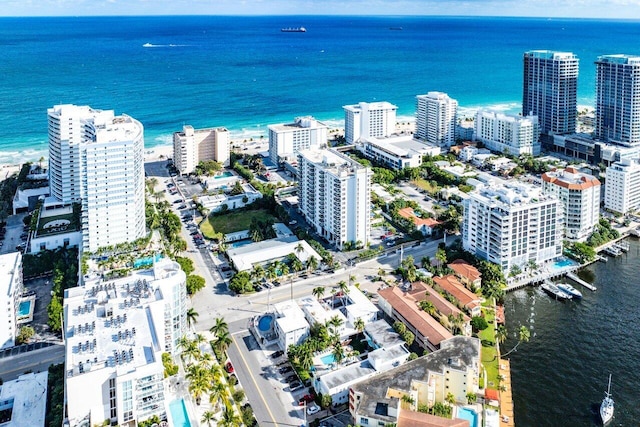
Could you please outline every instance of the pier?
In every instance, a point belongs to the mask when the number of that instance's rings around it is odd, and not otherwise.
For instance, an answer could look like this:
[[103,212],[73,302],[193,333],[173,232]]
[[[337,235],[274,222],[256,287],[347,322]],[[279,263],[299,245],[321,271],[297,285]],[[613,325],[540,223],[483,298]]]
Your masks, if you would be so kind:
[[597,289],[596,287],[581,279],[575,274],[572,272],[567,272],[566,275],[567,277],[584,287],[592,291],[596,291]]

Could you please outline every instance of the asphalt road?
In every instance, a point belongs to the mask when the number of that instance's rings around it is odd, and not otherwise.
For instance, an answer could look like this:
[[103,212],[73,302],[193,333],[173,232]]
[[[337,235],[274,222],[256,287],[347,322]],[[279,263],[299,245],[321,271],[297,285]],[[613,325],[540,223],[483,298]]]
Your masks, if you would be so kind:
[[60,344],[4,358],[0,359],[0,378],[4,381],[8,381],[16,379],[21,375],[28,371],[35,372],[41,372],[47,370],[51,364],[55,364],[64,363],[65,355],[64,345]]

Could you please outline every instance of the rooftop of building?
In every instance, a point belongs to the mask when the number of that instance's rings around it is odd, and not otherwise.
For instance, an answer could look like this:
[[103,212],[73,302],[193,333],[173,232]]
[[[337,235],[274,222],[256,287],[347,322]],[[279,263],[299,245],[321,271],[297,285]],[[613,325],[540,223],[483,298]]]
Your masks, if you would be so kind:
[[416,303],[422,300],[430,301],[440,313],[445,316],[453,315],[457,316],[462,313],[465,322],[471,320],[466,314],[429,286],[423,282],[413,282],[411,288],[404,296],[408,299],[413,299]]
[[[319,260],[321,259],[320,255],[304,240],[300,240],[295,236],[288,235],[275,238],[228,249],[227,253],[237,271],[242,271],[251,270],[255,264],[263,264],[269,261],[283,258],[292,253],[294,253],[303,263],[312,256]],[[295,252],[299,244],[303,248],[302,252]]]
[[317,166],[326,171],[333,173],[334,175],[351,174],[367,168],[348,156],[333,149],[307,149],[298,151],[298,154]]
[[442,100],[453,100],[447,93],[436,91],[431,91],[426,94],[418,95],[415,97],[419,99],[424,98]]
[[20,283],[22,282],[21,278],[22,274],[21,268],[22,262],[22,252],[12,252],[0,255],[0,283],[5,295],[10,296],[17,290],[9,285],[13,285],[16,281],[16,275],[20,275]]
[[565,52],[549,50],[531,50],[525,53],[526,57],[527,56],[543,59],[552,59],[556,60],[563,59],[577,59],[577,57],[574,53],[570,52]]
[[479,368],[480,350],[480,342],[478,338],[455,336],[442,342],[440,349],[377,375],[351,386],[352,390],[360,395],[360,400],[355,410],[358,414],[364,416],[368,414],[372,417],[390,422],[395,422],[394,417],[387,415],[387,411],[380,411],[380,408],[397,407],[400,399],[388,396],[389,389],[410,392],[413,380],[427,382],[431,373],[437,373],[441,374],[446,370],[455,370],[464,371],[471,369],[477,372]]
[[555,196],[543,193],[541,188],[533,185],[517,181],[508,181],[491,179],[490,185],[483,185],[479,186],[473,191],[469,193],[470,197],[486,204],[490,204],[508,211],[512,207],[526,205],[531,205],[552,200],[557,200]]
[[597,57],[596,63],[607,63],[625,65],[640,65],[640,56],[635,55],[621,54],[610,54],[606,55],[602,55]]
[[447,275],[442,277],[434,277],[433,280],[436,284],[459,301],[463,306],[471,309],[479,305],[480,301],[480,297],[466,288],[454,275]]
[[460,419],[449,419],[425,413],[402,409],[399,414],[396,427],[469,427],[469,421]]
[[365,325],[365,331],[377,347],[392,347],[404,343],[400,336],[386,320],[382,319],[371,322],[367,322]]
[[507,122],[525,124],[534,124],[538,122],[538,117],[534,115],[523,116],[518,114],[507,114],[503,112],[484,109],[479,109],[477,113],[478,117],[484,116]]
[[10,421],[2,424],[3,427],[25,427],[44,426],[45,422],[47,399],[47,391],[48,371],[36,373],[30,373],[22,375],[15,380],[9,381],[5,381],[0,387],[0,401],[2,401],[4,407],[10,405],[11,409],[10,417]]
[[326,124],[317,120],[311,116],[306,116],[302,117],[296,117],[292,123],[278,124],[273,124],[268,126],[269,129],[277,132],[281,132],[294,131],[302,129],[308,129],[329,128]]
[[325,384],[326,388],[330,390],[341,385],[348,385],[358,380],[372,375],[376,373],[376,371],[369,362],[367,359],[354,364],[348,365],[342,368],[325,373],[319,379],[320,382]]
[[166,279],[176,276],[185,279],[178,263],[165,259],[157,262],[153,268],[145,270],[134,270],[132,275],[112,280],[104,280],[96,275],[87,277],[84,285],[65,290],[64,308],[67,376],[70,377],[94,370],[106,368],[118,371],[128,371],[155,362],[156,358],[155,353],[163,349],[155,325],[164,324],[164,303],[152,304],[165,299],[161,284]]
[[448,265],[457,275],[463,277],[472,282],[481,279],[481,274],[479,270],[475,267],[466,261],[462,259],[457,259],[448,264]]
[[40,215],[37,225],[36,233],[36,237],[40,237],[75,232],[81,230],[80,212],[74,212],[72,205],[53,209],[41,209],[39,213]]
[[277,315],[276,322],[282,332],[286,333],[300,329],[308,328],[309,325],[305,318],[304,313],[295,301],[291,300],[287,300],[273,305],[273,308]]
[[417,304],[418,299],[410,294],[403,292],[399,287],[389,287],[379,291],[379,297],[387,301],[396,312],[403,318],[435,347],[439,346],[441,342],[454,336],[433,317],[421,309]]
[[583,173],[572,167],[568,167],[564,169],[560,169],[554,168],[551,170],[542,174],[542,180],[546,182],[551,183],[570,190],[584,190],[601,185],[600,181],[592,175]]
[[427,217],[423,218],[419,216],[415,212],[412,207],[406,207],[398,210],[398,214],[403,217],[412,221],[418,227],[425,226],[431,228],[441,224],[441,222],[435,219]]
[[392,109],[397,110],[398,107],[386,101],[379,101],[375,102],[362,102],[355,104],[348,105],[344,105],[342,108],[346,110],[351,110],[351,111],[367,109],[368,110],[387,110]]
[[228,129],[224,127],[212,127],[196,129],[190,125],[184,125],[182,131],[173,132],[175,136],[182,137],[192,136],[196,133],[207,133],[216,131],[219,132],[228,132]]
[[399,157],[412,157],[416,155],[423,155],[431,150],[440,148],[422,141],[415,139],[413,135],[409,134],[393,134],[387,137],[367,137],[362,140],[363,143],[372,145],[377,148]]
[[137,138],[143,131],[143,127],[140,122],[127,115],[123,114],[119,116],[115,115],[114,110],[106,110],[94,109],[89,106],[81,106],[70,104],[62,104],[48,109],[49,116],[73,116],[91,123],[95,130],[95,136],[93,140],[85,140],[86,143],[98,143],[102,144],[112,142],[122,142],[131,141]]

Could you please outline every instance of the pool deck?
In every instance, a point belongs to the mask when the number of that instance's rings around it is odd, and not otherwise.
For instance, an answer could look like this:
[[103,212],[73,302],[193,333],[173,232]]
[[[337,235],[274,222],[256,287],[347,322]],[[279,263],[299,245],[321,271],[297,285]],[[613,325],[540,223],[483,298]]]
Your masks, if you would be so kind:
[[514,409],[511,384],[510,367],[510,361],[507,359],[499,359],[499,374],[504,378],[501,382],[501,385],[504,386],[504,391],[500,388],[499,394],[500,400],[500,423],[501,427],[515,427],[514,414]]
[[33,321],[33,317],[35,309],[36,297],[35,295],[30,295],[20,299],[20,304],[23,302],[30,301],[29,314],[28,312],[25,316],[21,316],[18,314],[16,322],[18,325],[28,323]]

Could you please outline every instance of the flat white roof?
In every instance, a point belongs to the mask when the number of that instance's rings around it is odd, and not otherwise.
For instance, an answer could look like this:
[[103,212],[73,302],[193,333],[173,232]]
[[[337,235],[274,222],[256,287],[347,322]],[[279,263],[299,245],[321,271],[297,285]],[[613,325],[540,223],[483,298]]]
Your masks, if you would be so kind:
[[274,305],[274,309],[278,316],[276,322],[282,332],[286,333],[301,329],[308,328],[309,326],[302,310],[296,303],[295,301],[288,300]]
[[16,290],[12,288],[15,281],[15,274],[22,274],[20,268],[22,254],[19,252],[12,252],[6,254],[0,255],[0,288],[4,290],[3,295],[8,298],[12,297]]
[[11,418],[3,427],[31,427],[44,426],[46,410],[48,372],[44,371],[36,374],[32,373],[22,375],[16,380],[4,382],[0,388],[0,401],[5,402],[13,398]]
[[[306,241],[300,240],[295,236],[285,236],[246,245],[228,250],[227,254],[232,261],[237,271],[244,271],[251,270],[254,264],[262,264],[275,259],[282,259],[293,252],[304,264],[309,257],[313,256],[319,261],[321,257]],[[295,250],[299,243],[304,251],[297,253]]]

